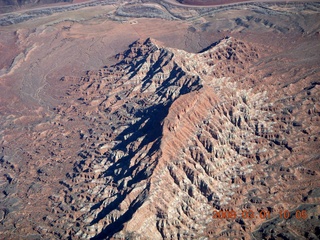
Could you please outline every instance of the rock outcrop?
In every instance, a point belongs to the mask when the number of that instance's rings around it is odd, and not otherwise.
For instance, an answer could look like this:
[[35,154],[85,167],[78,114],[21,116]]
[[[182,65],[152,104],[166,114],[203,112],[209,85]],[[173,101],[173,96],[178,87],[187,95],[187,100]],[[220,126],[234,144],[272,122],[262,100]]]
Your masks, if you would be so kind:
[[[79,124],[78,133],[82,143],[77,162],[65,181],[61,183],[65,188],[59,194],[51,197],[50,204],[52,212],[45,220],[54,227],[45,233],[64,238],[121,239],[196,239],[208,237],[214,239],[250,237],[252,232],[257,230],[256,235],[266,237],[276,236],[274,232],[263,230],[273,228],[273,223],[259,229],[265,219],[241,219],[242,210],[251,210],[258,214],[261,210],[269,211],[274,219],[280,210],[306,206],[310,215],[317,214],[319,201],[316,195],[319,187],[319,95],[319,72],[312,70],[314,66],[297,67],[295,61],[289,56],[280,56],[275,62],[264,48],[227,37],[212,45],[209,49],[197,54],[167,47],[153,39],[139,40],[133,43],[127,51],[117,55],[118,64],[95,71],[90,71],[68,90],[68,101],[56,108],[56,121],[63,126]],[[214,210],[234,210],[238,217],[234,219],[212,219]],[[316,234],[316,221],[308,221],[308,232]],[[283,61],[293,61],[289,68],[282,68],[277,65]],[[283,72],[289,70],[292,74],[292,79],[283,79]],[[298,224],[291,221],[292,226],[287,229],[289,233]],[[301,230],[294,233],[304,236],[305,232]]]

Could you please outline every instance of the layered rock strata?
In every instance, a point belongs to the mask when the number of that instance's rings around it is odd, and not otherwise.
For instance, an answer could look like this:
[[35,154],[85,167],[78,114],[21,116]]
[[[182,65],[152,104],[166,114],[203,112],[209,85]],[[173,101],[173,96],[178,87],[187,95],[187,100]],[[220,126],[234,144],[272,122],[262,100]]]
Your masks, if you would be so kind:
[[[260,228],[263,219],[241,219],[242,210],[251,210],[258,213],[262,210],[270,211],[271,217],[276,219],[280,210],[304,207],[309,210],[310,221],[305,221],[306,229],[292,230],[298,228],[296,223],[286,229],[289,235],[304,236],[306,231],[316,235],[316,224],[320,221],[311,219],[319,216],[317,192],[319,187],[319,71],[310,63],[301,66],[291,55],[279,54],[275,60],[263,47],[243,42],[233,38],[226,38],[214,43],[208,50],[195,54],[166,47],[153,39],[139,40],[131,45],[127,51],[116,56],[119,61],[116,65],[89,72],[67,91],[68,97],[66,102],[55,109],[58,116],[56,120],[63,125],[80,126],[77,130],[79,139],[82,143],[77,162],[65,181],[61,182],[64,188],[59,194],[51,197],[50,206],[52,213],[45,219],[55,227],[45,233],[64,238],[90,238],[94,239],[115,238],[151,239],[250,238],[252,233],[258,236],[275,237],[278,233],[264,229],[274,229],[273,224]],[[237,211],[237,219],[212,219],[213,210],[232,210]],[[285,61],[287,65],[279,66],[280,61]]]

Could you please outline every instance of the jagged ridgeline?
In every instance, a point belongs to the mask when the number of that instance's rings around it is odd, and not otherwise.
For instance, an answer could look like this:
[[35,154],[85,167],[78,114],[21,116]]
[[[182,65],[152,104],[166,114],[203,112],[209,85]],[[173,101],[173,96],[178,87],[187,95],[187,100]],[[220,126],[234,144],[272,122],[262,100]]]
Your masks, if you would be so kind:
[[[243,219],[213,221],[212,210],[233,209],[240,215],[242,209],[250,209],[258,213],[261,209],[268,209],[274,218],[278,209],[294,207],[301,203],[300,197],[314,189],[318,183],[309,183],[319,176],[318,155],[318,125],[315,119],[319,112],[309,101],[319,101],[319,85],[314,83],[319,73],[312,73],[298,81],[291,82],[296,88],[281,80],[281,76],[283,69],[273,72],[271,80],[265,67],[273,61],[263,47],[247,43],[228,37],[199,53],[191,53],[167,47],[153,39],[139,40],[130,45],[129,50],[117,55],[118,64],[95,71],[90,71],[67,91],[69,98],[77,99],[71,104],[65,103],[55,109],[61,117],[61,122],[83,121],[88,129],[78,128],[79,137],[83,142],[79,158],[67,180],[61,183],[66,187],[60,194],[51,197],[52,214],[49,219],[56,230],[47,232],[63,238],[121,239],[125,238],[140,239],[200,239],[205,236],[215,239],[229,237],[249,239],[252,233],[264,220],[258,219],[254,221]],[[310,231],[314,230],[314,222],[309,222]],[[301,155],[310,160],[303,163]],[[294,188],[295,194],[288,200]],[[290,167],[299,164],[299,169]],[[310,195],[309,203],[315,200]],[[305,234],[298,230],[294,234]],[[302,70],[297,77],[304,75]],[[264,234],[262,230],[255,235]],[[306,137],[304,131],[310,131]]]

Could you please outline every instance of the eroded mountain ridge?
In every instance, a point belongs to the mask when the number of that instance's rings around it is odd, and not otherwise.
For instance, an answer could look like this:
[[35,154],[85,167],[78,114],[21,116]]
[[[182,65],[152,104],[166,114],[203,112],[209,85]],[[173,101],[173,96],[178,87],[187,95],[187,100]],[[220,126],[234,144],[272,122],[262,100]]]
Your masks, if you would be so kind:
[[[256,212],[266,209],[276,218],[278,210],[298,208],[303,201],[311,214],[319,215],[318,198],[313,197],[312,192],[318,191],[319,167],[318,139],[319,135],[319,94],[318,71],[299,67],[299,72],[291,66],[271,72],[273,64],[281,59],[268,58],[268,51],[259,46],[255,46],[232,38],[226,38],[214,44],[206,51],[196,54],[165,47],[154,39],[139,40],[131,45],[127,51],[117,55],[119,64],[90,72],[68,90],[71,100],[75,95],[77,99],[55,109],[62,121],[87,122],[88,128],[77,130],[83,142],[79,160],[74,169],[62,183],[67,188],[59,195],[51,198],[53,213],[49,220],[60,231],[53,233],[63,237],[72,236],[97,239],[125,237],[163,239],[196,238],[208,236],[214,239],[221,237],[251,237],[252,232],[262,223],[263,219],[212,220],[213,210],[234,209],[240,217],[242,209],[251,209]],[[304,237],[306,231],[316,234],[317,219],[305,220],[305,227],[297,233]],[[276,232],[266,232],[261,229],[253,234],[257,236],[276,236]],[[294,71],[293,79],[282,79],[283,71]],[[293,236],[297,235],[288,228],[284,231]]]
[[[15,162],[7,156],[1,157],[1,167],[6,171],[5,178],[1,183],[5,189],[0,197],[4,199],[0,214],[5,235],[11,237],[19,237],[12,226],[17,226],[19,233],[46,238],[86,238],[101,239],[108,238],[159,239],[201,239],[250,238],[287,237],[292,238],[315,237],[319,236],[319,112],[319,72],[317,62],[302,55],[299,60],[293,52],[281,52],[259,45],[227,37],[215,43],[200,53],[192,53],[168,47],[153,39],[139,40],[130,45],[128,50],[116,56],[119,63],[89,72],[80,79],[68,76],[59,80],[56,84],[69,85],[63,104],[56,106],[48,120],[32,126],[22,135],[6,132],[4,141],[11,144],[27,162]],[[307,210],[309,218],[298,222],[293,216],[287,220],[279,219],[279,210],[292,210],[296,208]],[[272,220],[241,218],[241,210],[270,211]],[[213,210],[231,210],[237,211],[237,219],[213,219]],[[28,227],[18,219],[28,215]],[[53,195],[56,185],[59,180],[62,189]],[[20,171],[24,163],[29,171]],[[70,172],[68,165],[72,163],[76,162]],[[18,137],[21,142],[15,147],[15,141]],[[20,204],[26,197],[28,204]],[[34,179],[23,174],[35,175]],[[26,121],[26,117],[14,121]],[[29,207],[35,214],[29,213]]]

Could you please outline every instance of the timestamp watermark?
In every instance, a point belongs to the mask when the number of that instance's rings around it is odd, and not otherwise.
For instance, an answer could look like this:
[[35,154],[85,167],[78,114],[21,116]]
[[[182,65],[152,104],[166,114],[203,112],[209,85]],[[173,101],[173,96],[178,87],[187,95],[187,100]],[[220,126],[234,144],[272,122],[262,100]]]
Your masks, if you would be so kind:
[[212,218],[215,219],[237,219],[235,218],[240,217],[243,219],[270,219],[275,217],[279,217],[281,219],[289,219],[290,217],[294,217],[299,220],[305,220],[308,218],[308,214],[306,210],[297,210],[293,211],[285,210],[278,211],[275,215],[273,214],[271,218],[271,212],[267,210],[261,210],[256,212],[252,210],[242,210],[240,214],[237,214],[237,212],[233,210],[222,210],[218,211],[214,210]]

